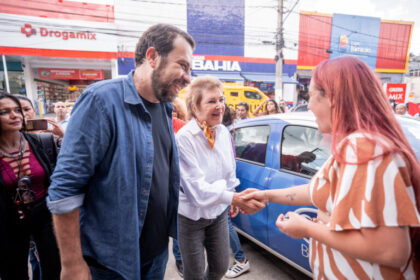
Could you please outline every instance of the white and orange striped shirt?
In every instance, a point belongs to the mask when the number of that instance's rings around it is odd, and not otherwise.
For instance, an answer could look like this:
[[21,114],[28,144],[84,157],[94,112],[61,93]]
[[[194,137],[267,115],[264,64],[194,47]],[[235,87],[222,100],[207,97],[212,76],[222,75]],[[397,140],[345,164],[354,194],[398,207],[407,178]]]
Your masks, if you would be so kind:
[[[338,163],[333,157],[329,158],[310,182],[310,193],[313,204],[319,209],[330,214],[331,218],[327,226],[333,231],[353,230],[383,226],[420,226],[420,216],[416,207],[415,197],[410,178],[410,171],[401,155],[394,153],[383,154],[383,148],[390,144],[386,139],[368,134],[354,133],[346,137],[338,147],[338,153],[342,156],[346,163]],[[416,279],[415,265],[412,260],[406,270],[404,268],[396,269],[350,257],[313,239],[311,243],[310,261],[313,272],[314,279]],[[355,164],[373,156],[373,159],[361,164]],[[381,144],[375,144],[372,139]]]

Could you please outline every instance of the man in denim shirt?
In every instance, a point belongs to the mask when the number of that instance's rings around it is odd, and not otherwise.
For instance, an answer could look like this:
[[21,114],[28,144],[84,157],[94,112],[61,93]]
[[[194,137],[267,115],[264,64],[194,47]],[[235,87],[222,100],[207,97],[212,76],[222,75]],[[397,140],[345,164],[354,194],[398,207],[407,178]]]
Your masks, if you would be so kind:
[[48,205],[52,214],[62,262],[61,279],[117,279],[163,279],[168,258],[168,236],[176,237],[179,182],[178,156],[173,133],[171,118],[172,107],[168,102],[172,101],[183,87],[190,82],[190,73],[194,41],[187,33],[171,25],[161,24],[152,27],[143,33],[136,47],[135,57],[136,69],[126,77],[96,83],[87,88],[74,107],[49,190]]

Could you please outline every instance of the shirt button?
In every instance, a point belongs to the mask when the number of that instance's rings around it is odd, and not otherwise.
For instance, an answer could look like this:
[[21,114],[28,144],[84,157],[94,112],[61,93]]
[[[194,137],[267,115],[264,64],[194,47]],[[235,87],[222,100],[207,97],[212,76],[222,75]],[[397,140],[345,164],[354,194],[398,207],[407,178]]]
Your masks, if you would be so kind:
[[147,167],[146,165],[146,169],[149,169],[150,168],[149,164]]
[[142,192],[144,193],[142,194],[144,194],[148,193],[147,192],[146,188],[145,190],[144,188]]
[[143,216],[143,212],[140,212],[139,215],[141,218]]
[[146,143],[150,145],[151,143],[151,141],[149,141]]

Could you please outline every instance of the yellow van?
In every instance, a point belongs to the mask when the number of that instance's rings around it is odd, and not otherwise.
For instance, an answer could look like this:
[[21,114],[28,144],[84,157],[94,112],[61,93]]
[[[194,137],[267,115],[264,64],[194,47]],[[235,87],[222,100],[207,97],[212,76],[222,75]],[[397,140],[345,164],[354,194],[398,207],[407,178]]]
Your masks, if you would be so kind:
[[[263,101],[268,98],[262,91],[254,87],[244,86],[240,84],[228,83],[223,83],[223,90],[226,101],[226,103],[230,108],[237,109],[238,103],[242,102],[246,102],[249,106],[249,113],[250,117],[253,117],[252,113],[258,106]],[[185,100],[185,93],[183,89],[179,93],[178,97]]]

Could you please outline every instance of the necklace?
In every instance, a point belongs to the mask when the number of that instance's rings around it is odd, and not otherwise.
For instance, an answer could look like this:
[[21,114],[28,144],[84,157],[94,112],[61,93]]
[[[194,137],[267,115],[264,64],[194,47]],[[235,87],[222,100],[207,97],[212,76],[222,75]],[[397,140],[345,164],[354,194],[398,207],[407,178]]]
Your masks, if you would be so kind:
[[22,134],[20,134],[20,141],[19,148],[19,152],[15,154],[10,154],[5,152],[0,149],[0,154],[5,157],[12,158],[17,158],[23,156],[24,153],[26,148],[26,142]]

